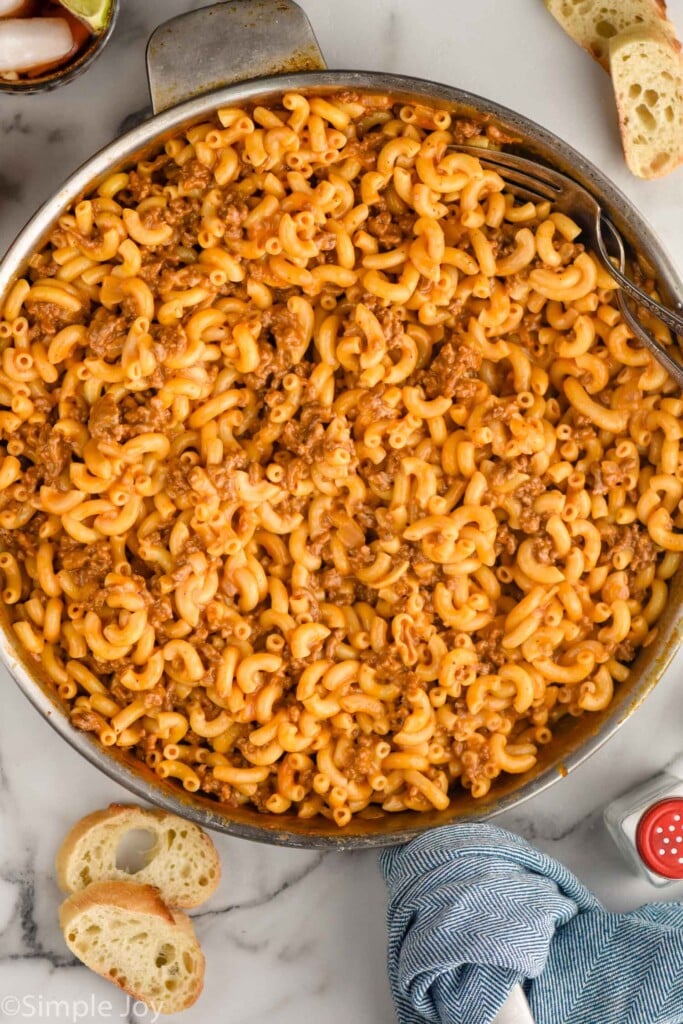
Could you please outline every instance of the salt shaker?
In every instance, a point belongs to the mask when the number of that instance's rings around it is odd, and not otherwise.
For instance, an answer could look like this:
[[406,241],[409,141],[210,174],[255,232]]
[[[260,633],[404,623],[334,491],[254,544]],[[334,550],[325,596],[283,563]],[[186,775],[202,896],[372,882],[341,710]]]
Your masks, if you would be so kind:
[[683,878],[683,757],[679,757],[662,772],[614,801],[606,809],[604,815],[606,824],[613,838],[628,860],[655,886],[665,886]]

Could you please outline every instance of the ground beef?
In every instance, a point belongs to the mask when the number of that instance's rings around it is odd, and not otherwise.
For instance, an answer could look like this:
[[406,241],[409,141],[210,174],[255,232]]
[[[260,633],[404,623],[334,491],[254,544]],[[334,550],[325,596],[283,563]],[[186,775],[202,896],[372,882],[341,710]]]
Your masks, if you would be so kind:
[[122,434],[128,438],[136,436],[137,434],[149,432],[158,432],[165,433],[172,419],[172,409],[164,408],[158,399],[151,399],[147,405],[140,405],[136,403],[124,404],[122,413],[125,426]]
[[379,317],[380,323],[384,334],[387,340],[388,346],[390,352],[403,341],[404,333],[404,325],[399,312],[394,306],[382,310]]
[[280,446],[300,457],[305,463],[309,464],[313,462],[321,451],[324,434],[324,428],[322,424],[315,424],[305,428],[298,421],[290,420],[285,424],[279,439]]
[[243,223],[249,213],[249,208],[243,197],[239,197],[233,193],[228,193],[226,200],[219,208],[218,214],[225,226],[225,231],[224,238],[227,240],[236,240],[240,239],[243,233]]
[[[189,231],[193,226],[198,227],[201,216],[201,203],[196,197],[180,196],[170,200],[164,212],[164,219],[166,223],[179,228],[183,232]],[[164,256],[170,259],[173,252],[173,247],[164,247]]]
[[247,471],[250,465],[249,460],[241,448],[224,453],[221,464],[208,466],[206,472],[222,501],[230,501],[234,499],[235,493],[234,474],[236,470]]
[[464,380],[473,380],[481,369],[482,355],[464,341],[453,337],[444,343],[426,371],[422,374],[420,382],[428,399],[432,399],[442,395],[449,398],[453,398]]
[[87,732],[95,732],[99,730],[101,726],[101,719],[94,712],[83,709],[76,709],[71,715],[71,722],[78,728]]
[[[386,391],[385,385],[380,384],[364,395],[362,404],[357,410],[354,422],[354,436],[360,439],[366,429],[381,420],[393,420],[396,416],[396,409],[384,402],[384,398]],[[392,468],[397,472],[400,466],[400,457],[394,452],[390,452],[389,456],[392,460]]]
[[289,337],[288,341],[283,341],[283,345],[273,349],[271,342],[263,342],[263,331],[259,345],[261,358],[259,365],[255,371],[244,375],[243,380],[246,387],[253,389],[261,395],[267,382],[273,387],[277,387],[285,374],[292,370],[291,346],[296,344],[293,332]]
[[366,224],[368,233],[376,237],[383,246],[388,249],[397,247],[403,240],[403,235],[399,225],[396,222],[389,211],[384,211],[373,217],[368,218]]
[[334,411],[331,406],[327,406],[317,403],[311,402],[302,407],[299,419],[303,426],[308,428],[318,423],[328,424],[334,417]]
[[22,428],[24,447],[24,455],[34,463],[36,476],[34,483],[30,485],[30,470],[25,471],[24,482],[27,486],[38,487],[40,482],[51,486],[55,485],[68,464],[71,456],[71,446],[62,432],[56,430],[48,423],[28,424]]
[[138,276],[147,283],[154,293],[158,290],[158,280],[160,276],[167,264],[165,260],[161,259],[153,259],[143,263]]
[[140,219],[144,227],[150,229],[155,229],[167,223],[165,216],[165,207],[153,206],[144,210],[140,215]]
[[155,354],[159,362],[163,363],[167,358],[181,355],[186,350],[188,342],[186,333],[184,327],[180,324],[161,326],[155,329]]
[[174,612],[173,605],[170,599],[165,597],[156,597],[148,610],[148,620],[155,630],[159,631],[165,623],[173,622],[174,618]]
[[127,186],[127,191],[130,192],[133,201],[137,204],[148,197],[151,194],[152,186],[150,179],[141,175],[133,169],[129,174],[129,180]]
[[199,286],[206,286],[208,282],[208,270],[204,265],[192,264],[184,267],[165,269],[160,276],[158,290],[161,295],[176,291],[189,289]]
[[[369,309],[378,319],[390,350],[400,343],[404,334],[404,323],[400,309],[395,306],[386,307],[380,298],[368,292],[364,292],[360,297],[359,301]],[[355,310],[350,310],[345,326],[344,334],[357,334],[358,328],[355,319]]]
[[556,560],[556,553],[552,539],[549,536],[545,535],[536,539],[533,543],[533,549],[536,560],[542,565],[553,565]]
[[470,119],[464,119],[458,118],[453,121],[450,130],[453,135],[455,144],[465,144],[483,133],[483,126],[480,124]]
[[280,351],[286,353],[291,353],[292,349],[298,349],[301,344],[301,328],[298,318],[288,310],[286,305],[279,304],[264,312],[262,320],[263,328],[270,333]]
[[628,568],[637,574],[648,567],[657,559],[657,550],[646,529],[636,522],[627,526],[623,526],[615,531],[615,537],[609,546],[610,558],[623,551],[633,551],[633,557]]
[[624,469],[616,462],[608,460],[604,460],[601,464],[601,468],[602,478],[608,489],[621,486],[623,482]]
[[519,486],[515,491],[515,496],[524,508],[531,506],[538,497],[545,492],[546,486],[540,477],[531,477]]
[[604,495],[610,490],[604,481],[600,464],[595,463],[590,466],[587,471],[587,488],[590,493],[597,495]]
[[526,534],[537,534],[545,517],[536,512],[533,507],[535,500],[546,490],[546,486],[541,478],[533,476],[519,486],[514,493],[522,508],[519,518],[520,528]]
[[495,549],[497,557],[502,554],[506,554],[510,556],[514,555],[518,546],[518,540],[513,531],[507,523],[503,522],[498,526],[495,543]]
[[480,669],[482,674],[489,674],[509,660],[509,654],[502,646],[504,631],[501,627],[492,625],[483,631],[481,638],[476,641],[474,646],[481,664]]
[[[328,231],[320,231],[312,238],[319,251],[325,253],[329,253],[336,248],[337,239],[335,234]],[[334,260],[329,261],[334,263]]]
[[375,752],[367,742],[368,737],[360,737],[357,746],[349,748],[341,765],[342,771],[350,780],[361,782],[375,769]]
[[192,502],[193,492],[189,477],[191,469],[186,462],[181,461],[179,457],[171,456],[165,462],[165,490],[170,498],[180,507],[187,508]]
[[63,569],[73,573],[76,582],[80,586],[93,582],[101,582],[106,574],[112,569],[112,551],[108,540],[102,540],[85,547],[65,536],[61,540],[59,552],[59,559]]
[[375,169],[377,152],[382,147],[386,140],[385,136],[380,132],[373,130],[363,134],[359,128],[359,138],[350,142],[344,151],[352,160],[357,158],[365,169]]
[[180,181],[182,188],[188,191],[205,190],[209,185],[212,180],[212,170],[197,160],[192,160],[183,167],[183,173],[181,174]]
[[629,663],[635,658],[636,650],[633,643],[631,641],[625,640],[614,649],[614,656],[617,661],[624,663]]
[[352,604],[356,598],[356,581],[349,577],[342,577],[336,568],[330,567],[317,574],[318,579],[327,596],[328,601],[335,604]]
[[91,435],[96,441],[105,440],[117,440],[121,438],[120,413],[119,406],[110,392],[106,393],[95,401],[92,406],[88,423],[88,428]]
[[519,519],[519,526],[522,532],[526,534],[535,535],[541,527],[542,517],[531,509],[525,508],[520,512]]
[[114,315],[101,306],[96,312],[87,331],[88,355],[93,355],[110,362],[118,359],[121,355],[128,331],[128,326],[124,317]]
[[85,307],[78,311],[71,311],[53,302],[35,301],[28,299],[24,305],[27,316],[33,327],[40,335],[52,335],[65,326],[72,324],[84,322],[88,314]]

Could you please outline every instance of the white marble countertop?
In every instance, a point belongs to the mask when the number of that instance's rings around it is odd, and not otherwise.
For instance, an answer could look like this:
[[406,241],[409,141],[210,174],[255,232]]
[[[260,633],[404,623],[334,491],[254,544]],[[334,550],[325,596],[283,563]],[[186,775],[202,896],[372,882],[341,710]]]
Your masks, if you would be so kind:
[[[373,854],[325,855],[259,846],[217,836],[225,876],[217,894],[197,916],[196,926],[207,957],[206,988],[200,1002],[182,1018],[189,1024],[208,1020],[231,1024],[290,1024],[322,1018],[328,1024],[389,1024],[394,1018],[385,975],[384,889]],[[639,182],[628,174],[621,157],[609,80],[561,31],[538,0],[302,0],[330,66],[398,71],[456,85],[514,107],[565,138],[600,166],[635,202],[660,235],[683,272],[683,170],[659,182]],[[0,687],[0,1024],[12,1020],[150,1020],[150,1016],[73,960],[62,942],[57,923],[58,895],[52,861],[60,839],[76,817],[128,795],[73,752],[34,711],[4,673]],[[0,253],[31,213],[74,168],[148,107],[143,53],[149,32],[165,18],[204,4],[193,0],[122,0],[121,19],[110,47],[88,73],[60,91],[38,97],[0,97]],[[657,891],[631,873],[603,827],[601,810],[615,795],[661,768],[683,745],[683,703],[679,695],[682,655],[644,706],[605,747],[567,779],[497,822],[522,833],[575,870],[611,909],[626,909],[648,900],[683,897],[683,884]],[[683,31],[683,0],[670,0],[670,12]]]

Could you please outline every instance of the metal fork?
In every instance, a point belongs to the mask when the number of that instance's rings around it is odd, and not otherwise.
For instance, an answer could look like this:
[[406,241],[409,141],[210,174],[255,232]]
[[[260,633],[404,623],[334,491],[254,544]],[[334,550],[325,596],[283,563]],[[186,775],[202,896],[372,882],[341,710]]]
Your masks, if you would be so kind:
[[[626,276],[626,255],[623,239],[614,225],[607,217],[596,199],[578,183],[561,173],[533,161],[508,152],[493,151],[480,147],[454,144],[448,148],[476,156],[484,166],[496,171],[507,183],[511,191],[520,198],[536,203],[545,200],[550,201],[556,210],[570,216],[581,228],[587,246],[621,287],[617,300],[622,315],[636,336],[681,388],[683,388],[683,367],[646,329],[638,320],[626,300],[626,296],[632,298],[665,324],[677,335],[683,336],[683,316],[658,302]],[[614,245],[616,252],[616,264],[607,247],[606,238]]]

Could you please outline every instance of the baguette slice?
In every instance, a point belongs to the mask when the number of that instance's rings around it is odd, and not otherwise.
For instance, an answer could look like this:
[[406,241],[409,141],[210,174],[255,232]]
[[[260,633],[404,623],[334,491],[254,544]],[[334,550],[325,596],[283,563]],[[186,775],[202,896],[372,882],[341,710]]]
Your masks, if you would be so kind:
[[[146,809],[133,805],[112,804],[109,808],[92,813],[76,823],[64,840],[56,858],[57,881],[60,887],[66,894],[75,892],[94,882],[102,881],[127,880],[155,886],[167,904],[174,907],[189,908],[198,906],[213,894],[221,878],[220,862],[212,841],[201,829],[179,817],[163,811]],[[133,874],[117,866],[117,851],[124,837],[134,831],[143,830],[153,835],[154,845],[146,852],[146,865]]]
[[610,40],[610,61],[622,141],[627,164],[632,173],[643,178],[653,178],[669,173],[683,160],[683,67],[681,63],[680,44],[656,31],[641,29],[632,29]]
[[667,18],[665,0],[545,0],[546,7],[568,34],[609,72],[609,40],[627,29],[635,28],[656,29],[675,40],[675,28]]
[[204,958],[190,921],[182,912],[171,912],[153,887],[132,882],[96,882],[65,900],[59,911],[60,924],[68,947],[74,955],[93,971],[116,984],[131,996],[159,1013],[174,1013],[192,1006],[202,991],[205,965]]

